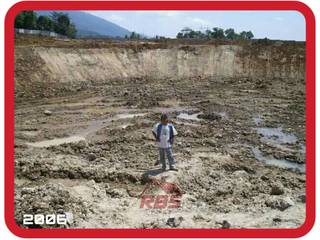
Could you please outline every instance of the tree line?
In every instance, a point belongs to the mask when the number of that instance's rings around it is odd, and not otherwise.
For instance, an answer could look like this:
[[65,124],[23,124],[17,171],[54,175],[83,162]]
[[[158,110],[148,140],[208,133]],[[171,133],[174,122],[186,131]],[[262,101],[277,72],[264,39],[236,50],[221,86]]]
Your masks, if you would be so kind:
[[50,31],[67,36],[71,38],[75,38],[77,31],[75,25],[71,21],[68,15],[64,13],[60,12],[52,12],[50,16],[45,16],[41,15],[39,16],[33,11],[23,11],[17,15],[15,19],[14,26],[15,28],[19,28],[37,30],[41,30]]
[[143,38],[140,34],[133,31],[133,33],[132,31],[130,35],[125,35],[125,39],[142,39]]
[[252,39],[254,36],[252,32],[250,31],[243,31],[239,33],[235,32],[234,28],[230,28],[225,30],[221,28],[216,27],[211,29],[213,30],[208,29],[204,31],[194,30],[190,28],[186,27],[187,28],[184,28],[178,33],[176,37],[181,39],[182,38],[186,38],[191,39],[189,38],[198,39],[228,39],[232,40],[243,39]]

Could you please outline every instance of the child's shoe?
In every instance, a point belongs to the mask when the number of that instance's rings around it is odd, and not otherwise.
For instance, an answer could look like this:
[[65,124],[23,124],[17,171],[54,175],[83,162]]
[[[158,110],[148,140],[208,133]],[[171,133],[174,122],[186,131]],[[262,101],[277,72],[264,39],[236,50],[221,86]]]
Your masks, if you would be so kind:
[[179,170],[175,167],[173,166],[171,166],[169,170],[173,171],[177,171]]

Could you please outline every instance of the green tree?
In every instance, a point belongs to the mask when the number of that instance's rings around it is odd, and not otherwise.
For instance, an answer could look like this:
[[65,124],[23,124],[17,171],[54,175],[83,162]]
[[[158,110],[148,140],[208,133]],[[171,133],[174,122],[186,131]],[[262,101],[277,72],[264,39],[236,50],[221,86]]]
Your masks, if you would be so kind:
[[186,27],[182,29],[181,32],[183,36],[183,38],[189,38],[192,36],[190,34],[193,30],[190,28]]
[[54,12],[51,14],[51,18],[54,24],[54,28],[55,32],[59,33],[66,36],[68,28],[70,24],[70,20],[67,14],[66,14],[59,12]]
[[194,31],[194,38],[202,39],[205,38],[205,34],[203,32],[199,31]]
[[212,36],[212,31],[209,29],[208,28],[205,32],[206,37],[210,39]]
[[211,30],[213,30],[212,35],[212,37],[217,39],[221,39],[225,38],[224,32],[225,31],[221,28],[216,27]]
[[228,28],[230,29],[227,29],[224,31],[225,35],[226,38],[232,40],[238,39],[239,37],[239,35],[235,32],[233,28]]
[[247,33],[246,31],[246,38],[249,39],[250,39],[254,38],[254,33],[253,35],[252,31],[248,31]]
[[198,33],[196,31],[192,30],[191,30],[189,34],[189,38],[197,38]]
[[130,39],[140,39],[141,38],[140,34],[137,33],[133,31],[132,33],[131,31]]
[[75,38],[76,36],[77,31],[75,25],[72,23],[71,22],[67,29],[66,33],[66,37],[67,36],[71,38]]
[[51,18],[53,22],[54,27],[54,31],[60,34],[65,35],[69,37],[74,38],[76,35],[77,30],[74,24],[72,24],[69,18],[68,14],[67,14],[60,12],[54,12],[51,14]]
[[239,36],[240,34],[240,39],[247,39],[246,34],[247,34],[246,31],[244,31],[240,32]]
[[54,30],[54,25],[52,20],[47,16],[39,16],[37,20],[37,28],[41,30],[52,31]]
[[35,12],[33,11],[26,11],[25,13],[24,20],[24,24],[25,24],[24,28],[27,29],[36,29],[37,16]]
[[35,12],[33,11],[22,11],[21,13],[17,15],[15,19],[15,24],[13,25],[17,28],[32,29],[36,29],[37,27],[37,16]]
[[234,29],[230,28],[225,30],[221,28],[216,27],[212,29],[212,31],[209,29],[205,30],[204,32],[191,29],[192,28],[185,27],[177,34],[176,38],[193,38],[202,39],[206,38],[211,39],[224,39],[226,38],[231,40],[242,39],[252,39],[254,36],[252,32],[251,31],[245,32],[247,31],[242,31],[240,34],[236,33]]
[[183,33],[182,32],[178,32],[177,36],[175,37],[179,39],[183,38]]
[[24,28],[24,23],[25,11],[23,11],[19,13],[15,18],[14,27],[17,28]]
[[253,38],[254,36],[252,32],[250,31],[244,31],[240,32],[240,38],[243,39],[249,39],[249,40]]

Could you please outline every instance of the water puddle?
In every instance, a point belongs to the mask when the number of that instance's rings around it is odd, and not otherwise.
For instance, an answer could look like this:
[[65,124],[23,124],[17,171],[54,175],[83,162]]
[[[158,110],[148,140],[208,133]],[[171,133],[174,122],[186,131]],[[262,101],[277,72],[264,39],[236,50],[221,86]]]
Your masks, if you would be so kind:
[[156,107],[152,109],[154,113],[155,112],[159,113],[163,112],[170,113],[174,112],[191,111],[196,110],[194,109],[189,107],[179,106],[176,106],[172,107]]
[[137,117],[144,116],[147,114],[145,113],[120,113],[122,114],[117,114],[113,119],[113,120],[124,119]]
[[274,144],[293,144],[297,142],[297,138],[294,134],[288,133],[284,133],[282,127],[277,127],[279,128],[256,128],[258,134],[262,135],[261,140],[263,142]]
[[[105,126],[106,126],[106,123],[109,123],[116,120],[123,119],[128,119],[136,117],[138,117],[146,115],[146,113],[121,113],[109,118],[90,121],[88,127],[84,129],[79,131],[76,135],[71,136],[62,138],[56,138],[51,140],[47,140],[36,142],[31,142],[26,144],[33,147],[47,147],[60,145],[62,144],[76,142],[84,140],[88,135],[98,131]],[[125,128],[130,125],[122,125],[126,127],[123,128]]]
[[281,168],[285,168],[290,170],[297,171],[303,173],[305,173],[305,164],[301,164],[290,161],[283,159],[275,159],[274,157],[270,156],[264,156],[260,150],[256,147],[252,147],[252,151],[254,155],[257,160],[262,162],[267,165],[277,166],[277,167]]
[[119,127],[119,128],[124,129],[125,129],[131,126],[135,126],[132,124],[124,124],[120,126]]
[[80,141],[85,140],[85,137],[81,136],[69,136],[71,137],[59,138],[50,140],[46,140],[32,143],[27,143],[27,145],[34,147],[47,147],[59,145],[67,143],[77,142]]
[[199,113],[190,114],[186,113],[181,113],[176,117],[179,119],[188,120],[197,121],[201,121],[201,119],[197,117],[201,114],[201,112]]
[[305,154],[306,152],[306,146],[305,145],[300,143],[299,145],[300,151],[300,152]]
[[77,135],[85,137],[85,136],[95,132],[101,129],[107,121],[105,120],[94,120],[90,122],[87,128],[80,131],[79,131]]

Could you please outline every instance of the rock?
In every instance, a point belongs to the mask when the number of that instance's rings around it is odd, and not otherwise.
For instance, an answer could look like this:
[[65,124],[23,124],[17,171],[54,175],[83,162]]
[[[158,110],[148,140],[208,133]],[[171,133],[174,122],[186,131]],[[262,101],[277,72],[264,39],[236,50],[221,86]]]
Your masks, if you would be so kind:
[[87,147],[88,145],[86,141],[82,140],[80,142],[79,140],[76,144],[75,142],[75,146],[79,149],[83,149]]
[[283,211],[290,207],[294,205],[294,202],[289,197],[286,197],[282,198],[273,198],[266,200],[265,205],[274,209],[280,209],[278,210]]
[[125,197],[127,194],[125,190],[121,189],[115,189],[107,188],[106,190],[106,194],[110,195],[112,198],[116,198]]
[[274,219],[273,217],[273,222],[281,222],[283,220],[279,217],[275,217]]
[[303,194],[298,196],[298,200],[302,203],[305,203],[306,201],[306,196],[307,195]]
[[52,112],[48,110],[46,110],[45,109],[44,114],[48,116],[52,115]]
[[234,171],[232,175],[236,178],[244,178],[248,177],[248,173],[246,171],[242,170],[237,170],[235,171]]
[[193,203],[197,201],[197,198],[191,195],[190,194],[187,198],[188,201],[193,202]]
[[92,153],[89,153],[88,156],[87,156],[89,161],[94,161],[96,159],[96,155]]
[[209,145],[209,146],[213,146],[213,147],[217,145],[217,144],[216,140],[212,139],[208,139],[204,141],[206,142],[205,143]]
[[168,226],[176,228],[176,227],[180,226],[181,222],[183,221],[183,217],[181,216],[177,218],[173,217],[169,218],[168,219],[166,223]]
[[33,204],[33,208],[35,209],[39,209],[44,210],[49,209],[49,203],[43,202],[36,202]]
[[233,190],[231,186],[221,186],[218,188],[217,189],[215,194],[217,194],[215,195],[219,197],[220,196],[225,196],[229,194],[233,194]]
[[21,191],[21,195],[30,194],[34,193],[35,190],[32,188],[23,188]]
[[194,221],[201,220],[206,220],[203,215],[199,213],[199,214],[194,215],[193,218]]
[[124,208],[125,207],[129,207],[130,204],[129,203],[126,199],[123,203]]
[[231,226],[231,225],[228,221],[224,220],[223,219],[222,226],[221,228],[225,229],[229,229]]
[[90,187],[95,187],[96,185],[96,183],[94,179],[92,179],[85,184]]
[[220,120],[222,118],[219,114],[215,113],[209,113],[207,114],[199,114],[198,117],[204,119],[212,121]]
[[223,137],[222,134],[216,134],[215,137],[219,139]]
[[273,185],[270,192],[270,195],[280,195],[284,194],[285,190],[284,192],[284,187],[282,185],[278,184],[279,185]]
[[57,214],[64,214],[64,210],[61,208],[57,210]]
[[107,159],[103,157],[100,157],[96,159],[97,161],[102,162],[106,162],[107,160]]

